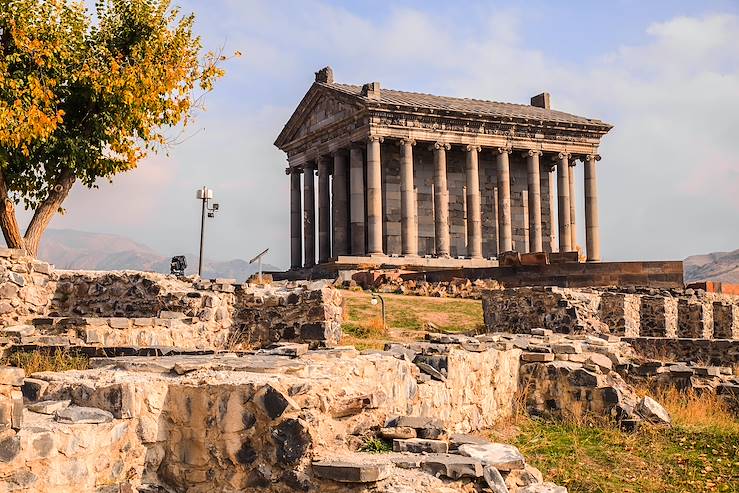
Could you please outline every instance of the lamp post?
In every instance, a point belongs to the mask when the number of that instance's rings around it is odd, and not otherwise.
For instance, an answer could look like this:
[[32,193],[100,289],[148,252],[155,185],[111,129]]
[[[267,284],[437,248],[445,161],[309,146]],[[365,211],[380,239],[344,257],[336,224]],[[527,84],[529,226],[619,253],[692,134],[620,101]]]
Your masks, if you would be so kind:
[[216,211],[219,211],[219,203],[214,203],[210,206],[210,202],[213,198],[213,191],[204,186],[196,191],[196,198],[202,201],[200,237],[200,243],[198,267],[198,276],[202,276],[202,270],[204,247],[205,224],[206,220],[206,213],[208,218],[213,218]]
[[381,307],[383,327],[383,331],[386,331],[387,327],[386,322],[386,311],[384,298],[376,293],[372,293],[371,304],[376,306],[379,300]]

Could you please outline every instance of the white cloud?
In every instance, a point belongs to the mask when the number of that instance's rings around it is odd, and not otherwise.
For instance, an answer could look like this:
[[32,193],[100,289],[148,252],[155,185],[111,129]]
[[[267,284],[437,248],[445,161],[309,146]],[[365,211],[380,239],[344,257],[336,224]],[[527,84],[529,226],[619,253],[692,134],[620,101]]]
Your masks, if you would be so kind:
[[[544,89],[551,91],[555,108],[603,119],[616,125],[604,140],[599,174],[604,253],[609,259],[678,258],[694,253],[739,247],[739,77],[739,17],[728,15],[679,17],[649,26],[643,43],[616,47],[588,61],[575,62],[526,45],[521,20],[527,17],[514,7],[491,14],[478,11],[472,26],[433,12],[391,7],[384,18],[371,20],[343,8],[312,1],[298,4],[230,1],[226,3],[227,11],[202,9],[200,3],[190,5],[198,13],[204,38],[214,45],[225,39],[227,48],[245,51],[245,59],[230,63],[228,76],[209,98],[210,110],[196,123],[207,130],[176,149],[165,178],[156,178],[162,163],[150,161],[103,192],[75,193],[66,223],[85,230],[101,223],[74,208],[109,210],[119,219],[122,197],[140,197],[129,215],[139,222],[137,239],[165,250],[192,251],[197,237],[197,205],[191,195],[200,184],[213,182],[224,208],[211,227],[211,252],[220,257],[243,256],[267,246],[273,247],[272,263],[288,264],[288,199],[284,157],[271,144],[309,85],[314,70],[331,63],[339,81],[358,83],[379,79],[384,87],[521,102]],[[128,218],[107,221],[108,231],[136,232]]]

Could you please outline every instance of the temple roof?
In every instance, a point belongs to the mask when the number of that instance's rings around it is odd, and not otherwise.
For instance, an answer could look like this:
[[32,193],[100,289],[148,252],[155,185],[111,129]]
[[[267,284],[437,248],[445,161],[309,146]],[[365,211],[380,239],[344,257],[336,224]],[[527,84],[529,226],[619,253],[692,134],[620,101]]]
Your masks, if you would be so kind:
[[[541,133],[557,138],[561,136],[595,142],[613,127],[608,123],[598,120],[550,109],[548,92],[532,98],[532,105],[507,103],[476,99],[443,96],[381,88],[379,81],[361,85],[354,85],[335,82],[331,68],[325,67],[316,73],[316,79],[278,136],[274,144],[284,150],[293,142],[300,142],[300,146],[312,135],[318,135],[326,128],[334,128],[338,122],[346,122],[360,114],[380,115],[399,114],[401,119],[425,119],[425,124],[415,126],[429,125],[430,120],[442,119],[448,130],[450,122],[458,121],[464,133],[470,121],[480,121],[495,133],[516,131],[518,136],[527,131],[531,136]],[[345,132],[346,128],[332,131]]]
[[351,96],[366,104],[376,103],[414,108],[420,108],[463,113],[496,118],[511,118],[534,119],[557,123],[566,123],[595,125],[612,128],[611,125],[600,120],[583,117],[556,110],[546,109],[528,105],[492,101],[468,98],[462,98],[442,96],[381,88],[379,99],[372,99],[362,95],[362,86],[337,83],[316,82],[316,84]]

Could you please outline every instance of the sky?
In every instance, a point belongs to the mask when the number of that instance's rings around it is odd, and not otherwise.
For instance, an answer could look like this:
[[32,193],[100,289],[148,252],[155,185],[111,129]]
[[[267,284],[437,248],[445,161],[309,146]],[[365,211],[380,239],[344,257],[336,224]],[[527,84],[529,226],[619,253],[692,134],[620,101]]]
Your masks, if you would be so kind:
[[[378,80],[384,88],[521,103],[543,91],[551,92],[552,108],[607,121],[616,127],[602,140],[598,170],[603,260],[680,259],[692,254],[739,249],[739,1],[507,1],[316,1],[181,0],[180,7],[196,14],[196,29],[206,47],[244,54],[225,63],[226,75],[205,99],[207,107],[185,131],[185,140],[165,153],[147,158],[138,168],[90,191],[77,184],[65,205],[67,213],[54,219],[50,227],[119,234],[148,245],[165,255],[198,251],[200,217],[195,190],[207,184],[222,208],[207,224],[206,256],[216,259],[249,258],[269,246],[268,262],[285,268],[289,263],[289,181],[284,172],[286,157],[272,144],[313,80],[315,70],[332,65],[337,82],[358,84]],[[579,222],[583,228],[582,166],[577,166]]]

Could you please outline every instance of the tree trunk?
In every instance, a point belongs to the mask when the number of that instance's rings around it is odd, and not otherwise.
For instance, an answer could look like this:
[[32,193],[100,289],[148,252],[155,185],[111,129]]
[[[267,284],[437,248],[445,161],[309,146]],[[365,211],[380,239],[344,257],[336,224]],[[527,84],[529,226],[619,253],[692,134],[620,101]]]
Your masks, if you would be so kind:
[[0,170],[0,226],[8,248],[22,249],[25,248],[25,243],[16,219],[15,208],[14,204],[9,197],[7,186],[5,180],[4,174]]
[[63,202],[68,195],[76,179],[74,175],[71,171],[65,171],[62,175],[57,183],[52,187],[48,196],[37,208],[25,234],[25,247],[29,255],[36,256],[38,252],[41,237],[54,215],[59,211]]

